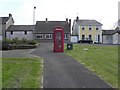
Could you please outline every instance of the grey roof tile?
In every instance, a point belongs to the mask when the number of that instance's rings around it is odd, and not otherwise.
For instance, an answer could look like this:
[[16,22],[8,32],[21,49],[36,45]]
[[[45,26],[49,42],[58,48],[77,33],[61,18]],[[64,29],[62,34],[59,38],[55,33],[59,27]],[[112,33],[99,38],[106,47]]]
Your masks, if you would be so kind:
[[9,31],[32,31],[34,28],[34,26],[32,25],[12,25],[6,30]]
[[35,33],[53,33],[53,28],[57,26],[62,26],[64,29],[65,34],[66,33],[70,33],[70,28],[69,24],[65,21],[37,21],[35,28]]
[[120,35],[120,30],[102,30],[102,35],[114,35],[115,33],[119,33]]
[[95,20],[78,20],[78,24],[82,26],[82,25],[85,26],[93,25],[94,26],[98,26],[96,25],[101,26],[102,24],[101,23]]

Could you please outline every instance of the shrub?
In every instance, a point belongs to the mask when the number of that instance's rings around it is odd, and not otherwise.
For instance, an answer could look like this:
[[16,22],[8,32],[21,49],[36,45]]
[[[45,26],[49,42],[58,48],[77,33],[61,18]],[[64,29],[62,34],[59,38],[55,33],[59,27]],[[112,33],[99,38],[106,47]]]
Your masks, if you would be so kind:
[[31,40],[30,39],[29,44],[36,44],[38,42],[35,40]]
[[12,44],[17,44],[15,45],[21,44],[21,39],[20,41],[17,37],[12,39]]
[[4,38],[2,41],[2,43],[6,43],[11,44],[12,42],[13,41],[7,38]]
[[24,44],[28,44],[29,42],[27,39],[23,38],[22,37],[21,43]]

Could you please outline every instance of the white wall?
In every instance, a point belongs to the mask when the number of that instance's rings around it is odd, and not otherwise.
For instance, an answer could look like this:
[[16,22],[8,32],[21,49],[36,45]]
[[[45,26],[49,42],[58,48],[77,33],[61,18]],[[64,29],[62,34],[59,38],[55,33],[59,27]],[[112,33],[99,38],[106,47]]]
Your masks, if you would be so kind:
[[113,36],[111,35],[103,35],[103,44],[113,44]]
[[24,31],[13,31],[13,35],[11,35],[11,32],[6,32],[6,38],[11,39],[16,38],[16,37],[21,40],[23,38],[30,40],[34,39],[33,38],[33,32],[31,31],[27,31],[27,32],[26,36]]
[[70,40],[71,38],[71,42],[76,43],[78,42],[78,36],[71,36]]
[[120,44],[120,34],[117,33],[113,35],[113,44]]

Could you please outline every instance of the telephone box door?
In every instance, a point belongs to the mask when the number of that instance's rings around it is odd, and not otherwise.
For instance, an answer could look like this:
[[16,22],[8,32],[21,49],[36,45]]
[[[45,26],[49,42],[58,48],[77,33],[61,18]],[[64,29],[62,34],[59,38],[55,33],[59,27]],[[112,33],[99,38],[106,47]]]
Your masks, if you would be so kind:
[[58,27],[54,28],[54,52],[64,52],[64,29],[61,27]]

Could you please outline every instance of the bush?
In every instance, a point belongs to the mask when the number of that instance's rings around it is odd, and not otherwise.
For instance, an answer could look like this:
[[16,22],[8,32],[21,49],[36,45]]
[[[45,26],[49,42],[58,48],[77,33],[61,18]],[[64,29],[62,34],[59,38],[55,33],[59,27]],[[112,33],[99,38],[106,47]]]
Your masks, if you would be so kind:
[[12,40],[5,38],[2,40],[2,43],[6,43],[11,44],[12,42]]
[[29,44],[36,44],[38,42],[35,40],[31,40],[30,39]]
[[26,39],[24,37],[21,41],[22,44],[29,44],[29,41]]
[[21,42],[17,37],[12,39],[12,43],[10,44],[18,44],[16,45],[21,44]]

